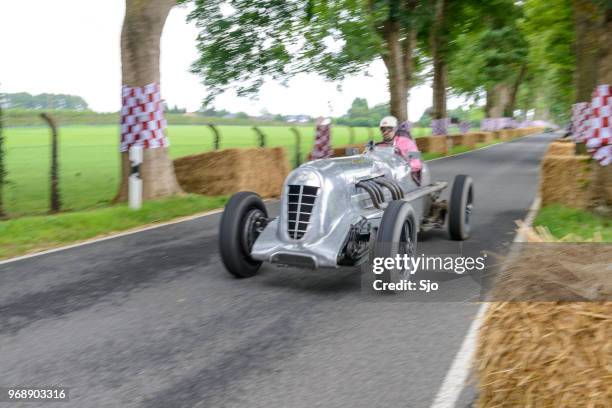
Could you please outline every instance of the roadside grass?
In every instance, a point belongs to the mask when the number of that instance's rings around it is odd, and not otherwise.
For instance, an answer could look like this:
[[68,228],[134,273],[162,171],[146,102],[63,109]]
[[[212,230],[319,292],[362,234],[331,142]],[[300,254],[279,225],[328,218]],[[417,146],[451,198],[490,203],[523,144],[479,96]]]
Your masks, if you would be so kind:
[[612,242],[612,217],[601,217],[587,211],[565,207],[557,204],[553,204],[541,208],[538,215],[534,221],[534,225],[547,227],[555,238],[562,238],[569,234],[577,235],[584,239],[591,239],[597,231],[601,233],[603,241],[608,242]]
[[[167,221],[175,218],[222,207],[226,203],[227,197],[210,197],[194,195],[145,202],[142,209],[137,211],[131,210],[124,204],[94,208],[79,211],[65,212],[54,215],[25,216],[4,221],[0,221],[0,260],[42,250],[53,248],[96,237],[103,236],[141,226]],[[423,153],[423,159],[428,160],[446,155],[434,153]],[[455,154],[470,150],[463,147],[454,147],[449,154]]]
[[56,247],[145,225],[167,221],[176,218],[221,207],[227,202],[227,197],[207,197],[195,195],[186,196],[145,202],[140,210],[130,210],[125,204],[121,204],[99,209],[43,216],[23,217],[0,222],[0,259],[5,259],[35,251],[39,251]]
[[[118,151],[119,127],[114,125],[80,126],[63,126],[59,128],[60,189],[64,210],[79,210],[109,206],[118,186],[119,180],[119,155]],[[5,129],[6,168],[8,172],[8,184],[4,187],[5,209],[11,217],[42,214],[48,210],[49,192],[50,142],[49,129],[42,127],[13,127]],[[170,125],[168,129],[170,144],[170,154],[172,158],[213,150],[213,134],[208,127],[201,125]],[[220,148],[245,147],[254,147],[258,145],[258,139],[250,126],[219,126],[221,137]],[[289,126],[259,126],[267,136],[267,146],[282,146],[287,148],[290,161],[295,157],[295,138]],[[314,130],[312,126],[301,126],[301,152],[303,161],[311,149],[314,139]],[[336,126],[333,131],[332,142],[337,146],[347,144],[350,140],[348,127]],[[356,143],[366,143],[370,138],[368,128],[354,128]],[[429,128],[416,128],[413,133],[419,137],[430,134]],[[372,134],[377,137],[377,129],[371,129]]]

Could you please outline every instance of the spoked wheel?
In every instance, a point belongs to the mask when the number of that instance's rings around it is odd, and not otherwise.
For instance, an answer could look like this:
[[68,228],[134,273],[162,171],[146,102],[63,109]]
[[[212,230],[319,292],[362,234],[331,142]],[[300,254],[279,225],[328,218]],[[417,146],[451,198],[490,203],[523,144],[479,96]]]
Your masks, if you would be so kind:
[[451,192],[448,213],[448,231],[451,239],[456,240],[465,240],[469,238],[471,233],[471,225],[474,199],[473,184],[471,177],[464,175],[457,175],[454,180]]
[[233,195],[226,205],[220,222],[219,239],[219,247],[222,261],[228,271],[234,276],[240,278],[250,277],[255,275],[263,262],[252,259],[250,255],[254,242],[267,224],[267,210],[260,196],[252,192],[240,192]]
[[[416,234],[416,219],[414,211],[411,205],[406,201],[396,200],[389,203],[383,214],[377,235],[374,253],[374,258],[391,258],[395,259],[398,254],[403,258],[405,254],[409,258],[415,254],[417,241]],[[396,283],[402,280],[407,280],[411,277],[411,272],[410,268],[396,268],[386,269],[379,277],[383,282],[392,283]]]

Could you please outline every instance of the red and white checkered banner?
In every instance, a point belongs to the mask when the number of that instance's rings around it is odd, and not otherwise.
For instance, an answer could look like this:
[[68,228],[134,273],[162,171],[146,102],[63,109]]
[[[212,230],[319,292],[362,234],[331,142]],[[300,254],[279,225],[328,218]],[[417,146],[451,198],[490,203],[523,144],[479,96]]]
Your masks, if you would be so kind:
[[450,124],[450,118],[444,118],[440,119],[432,119],[431,124],[432,131],[432,135],[447,135],[448,133],[448,128]]
[[316,123],[316,128],[315,143],[312,151],[310,156],[312,160],[321,159],[331,157],[332,153],[330,137],[331,129],[331,120],[325,119],[320,118]]
[[591,104],[589,123],[589,127],[586,138],[586,146],[593,156],[601,165],[606,166],[612,162],[612,85],[598,85],[593,93],[593,98]]
[[589,126],[590,107],[589,103],[585,102],[580,102],[572,105],[572,139],[576,142],[585,142]]
[[140,145],[145,149],[152,149],[162,147],[167,147],[169,143],[164,131],[167,126],[167,123],[164,117],[163,105],[160,94],[160,87],[158,83],[154,83],[139,87],[122,86],[121,134],[121,141],[120,148],[121,152],[128,151],[132,145]]

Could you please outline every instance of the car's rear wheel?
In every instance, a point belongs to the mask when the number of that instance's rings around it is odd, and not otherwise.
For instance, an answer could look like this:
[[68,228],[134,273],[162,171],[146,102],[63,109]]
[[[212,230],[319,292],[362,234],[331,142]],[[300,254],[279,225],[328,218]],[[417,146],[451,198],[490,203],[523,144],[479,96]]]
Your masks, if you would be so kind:
[[222,261],[229,273],[238,278],[244,278],[254,276],[263,262],[254,260],[250,255],[252,247],[256,239],[267,223],[267,210],[260,196],[252,192],[240,192],[233,195],[226,205],[221,218],[219,234],[219,247]]
[[[390,202],[384,212],[378,230],[374,251],[374,258],[391,258],[395,259],[397,255],[412,257],[416,251],[417,235],[417,226],[415,213],[411,205],[407,202],[399,200],[395,200]],[[406,280],[410,278],[411,272],[410,268],[398,268],[394,267],[389,269],[385,268],[380,278],[383,282],[392,283],[396,283],[402,280]]]
[[448,212],[448,230],[450,238],[454,240],[465,240],[470,237],[474,197],[473,184],[472,178],[466,175],[457,175],[454,180],[450,196]]

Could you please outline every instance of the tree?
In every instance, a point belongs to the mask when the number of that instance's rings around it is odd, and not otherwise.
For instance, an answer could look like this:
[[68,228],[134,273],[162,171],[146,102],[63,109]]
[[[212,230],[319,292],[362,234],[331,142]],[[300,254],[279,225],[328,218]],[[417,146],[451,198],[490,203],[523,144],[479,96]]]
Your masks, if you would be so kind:
[[[160,38],[167,17],[172,7],[176,4],[176,0],[158,0],[154,1],[136,0],[126,0],[126,8],[121,37],[122,83],[128,87],[144,87],[150,84],[159,84],[160,78],[159,64],[160,52]],[[143,180],[143,199],[149,199],[173,195],[181,192],[174,171],[173,163],[170,158],[166,146],[155,148],[145,148],[143,160],[141,167],[141,176]],[[122,170],[121,184],[115,201],[126,201],[128,192],[128,180],[131,170],[128,151],[123,151],[121,155]]]
[[227,2],[195,0],[195,8],[188,18],[197,22],[201,32],[197,38],[200,55],[191,70],[201,76],[208,90],[207,103],[224,90],[234,87],[239,95],[256,94],[266,78],[285,80],[299,72],[316,72],[331,80],[340,80],[346,76],[363,70],[376,58],[382,59],[388,71],[390,112],[401,120],[406,120],[408,90],[413,84],[415,67],[420,67],[416,45],[417,32],[423,7],[417,0],[373,0],[357,2],[353,0],[296,0],[292,1],[264,0],[253,1],[235,0],[230,3],[232,10],[227,10]]
[[525,85],[517,95],[517,105],[524,111],[531,108],[541,111],[544,106],[548,108],[552,117],[559,122],[567,120],[569,116],[570,106],[574,101],[574,92],[572,84],[572,79],[576,65],[572,45],[574,41],[574,31],[573,14],[571,0],[556,0],[553,8],[548,0],[526,0],[523,7],[525,18],[519,26],[524,34],[528,45],[527,63],[523,79]]

